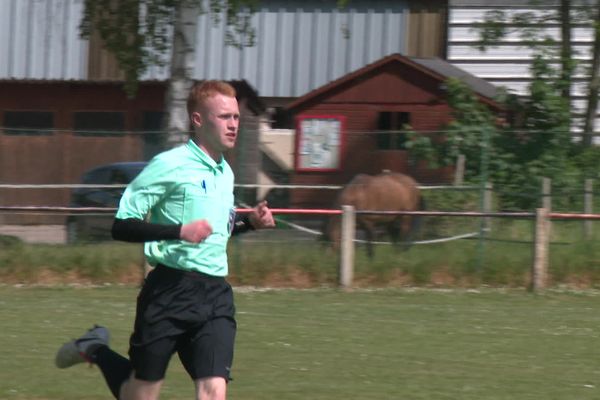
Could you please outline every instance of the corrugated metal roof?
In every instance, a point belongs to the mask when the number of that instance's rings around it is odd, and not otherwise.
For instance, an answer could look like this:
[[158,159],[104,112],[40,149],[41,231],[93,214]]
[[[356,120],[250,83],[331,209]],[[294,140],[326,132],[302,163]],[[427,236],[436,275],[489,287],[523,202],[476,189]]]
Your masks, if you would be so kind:
[[458,78],[471,88],[475,92],[482,96],[482,99],[490,104],[498,106],[494,98],[496,94],[496,88],[492,85],[482,79],[467,73],[453,66],[444,60],[437,58],[424,58],[408,57],[397,53],[385,57],[342,77],[321,87],[314,90],[295,100],[286,107],[291,110],[299,108],[314,98],[330,91],[347,82],[359,81],[360,77],[390,63],[395,63],[407,65],[416,68],[442,82],[451,77]]
[[472,90],[481,95],[490,99],[494,99],[497,93],[497,89],[494,85],[451,64],[444,60],[437,58],[417,58],[411,57],[410,59],[415,62],[448,78],[458,78],[471,88]]
[[87,41],[80,39],[78,33],[78,26],[81,18],[83,7],[83,0],[0,0],[0,79],[58,79],[62,80],[79,79],[85,79],[87,74]]
[[244,79],[252,83],[263,97],[296,97],[325,84],[384,56],[405,50],[406,21],[408,7],[406,1],[369,1],[355,6],[351,1],[346,9],[339,10],[334,0],[304,2],[270,1],[260,7],[253,18],[253,24],[256,28],[256,46],[241,49],[223,46],[225,31],[224,23],[215,25],[208,14],[199,16],[198,33],[199,40],[197,47],[195,69],[195,78]]

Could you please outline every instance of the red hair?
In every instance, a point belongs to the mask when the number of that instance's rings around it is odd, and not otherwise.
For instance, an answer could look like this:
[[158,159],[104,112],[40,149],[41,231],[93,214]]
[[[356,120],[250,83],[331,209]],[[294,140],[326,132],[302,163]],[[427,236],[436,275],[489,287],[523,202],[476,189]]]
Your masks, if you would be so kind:
[[220,94],[230,97],[236,97],[236,91],[233,86],[226,82],[217,80],[208,80],[194,83],[190,91],[187,101],[187,110],[189,115],[199,110],[199,108],[204,106],[206,99],[214,96]]

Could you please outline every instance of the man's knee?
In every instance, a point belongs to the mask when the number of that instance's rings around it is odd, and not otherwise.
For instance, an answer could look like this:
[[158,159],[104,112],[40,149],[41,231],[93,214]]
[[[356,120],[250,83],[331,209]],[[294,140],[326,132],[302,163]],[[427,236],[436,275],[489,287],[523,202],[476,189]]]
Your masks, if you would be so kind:
[[201,379],[195,381],[196,385],[196,396],[197,400],[225,400],[226,398],[227,381],[222,377],[209,377]]
[[146,381],[135,378],[134,372],[133,371],[128,380],[123,383],[120,392],[119,400],[158,400],[163,380],[155,381]]

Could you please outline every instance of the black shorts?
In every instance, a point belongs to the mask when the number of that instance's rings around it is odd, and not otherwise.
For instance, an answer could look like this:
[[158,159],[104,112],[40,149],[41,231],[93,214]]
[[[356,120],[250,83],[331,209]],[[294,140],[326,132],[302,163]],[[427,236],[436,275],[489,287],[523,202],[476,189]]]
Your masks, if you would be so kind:
[[138,296],[134,331],[130,340],[129,355],[136,378],[147,381],[157,381],[163,379],[169,362],[173,354],[177,352],[186,370],[193,380],[216,376],[230,380],[230,369],[232,364],[236,326],[232,287],[224,278],[193,272],[188,272],[160,265],[148,274],[143,287]]

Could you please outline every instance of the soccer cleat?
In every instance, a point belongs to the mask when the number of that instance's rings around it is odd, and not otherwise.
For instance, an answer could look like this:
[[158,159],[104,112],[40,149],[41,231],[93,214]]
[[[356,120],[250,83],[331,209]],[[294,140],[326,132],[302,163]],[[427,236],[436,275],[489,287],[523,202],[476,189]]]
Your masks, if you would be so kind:
[[64,344],[58,351],[55,358],[55,363],[58,368],[66,368],[79,363],[87,362],[92,363],[92,356],[97,349],[103,346],[108,346],[110,337],[109,331],[106,328],[96,325],[79,338],[72,340]]

